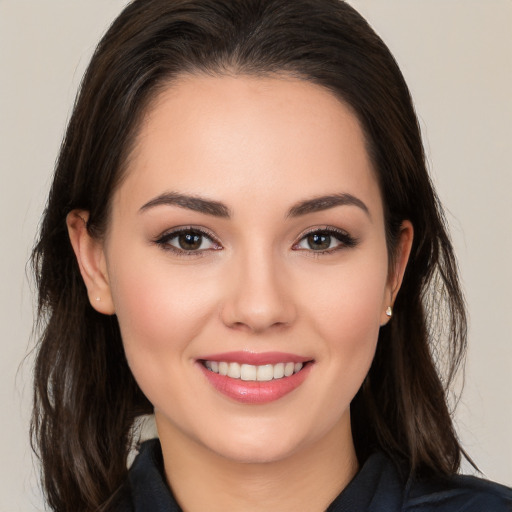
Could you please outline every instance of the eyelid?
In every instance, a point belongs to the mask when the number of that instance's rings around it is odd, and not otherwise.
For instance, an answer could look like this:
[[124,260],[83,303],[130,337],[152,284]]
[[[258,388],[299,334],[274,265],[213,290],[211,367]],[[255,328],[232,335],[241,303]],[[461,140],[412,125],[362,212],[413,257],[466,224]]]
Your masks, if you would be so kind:
[[[177,226],[163,232],[154,238],[152,242],[160,247],[164,250],[171,252],[179,256],[193,256],[198,257],[203,256],[210,251],[221,250],[223,247],[218,238],[213,232],[208,229],[201,226],[186,225],[184,226]],[[316,256],[324,254],[334,253],[340,250],[355,247],[360,241],[351,235],[345,230],[329,225],[309,227],[297,237],[296,242],[292,245],[292,249],[298,251],[304,251]],[[169,241],[184,233],[191,233],[197,233],[210,240],[215,247],[204,249],[190,250],[182,249],[170,244]],[[316,250],[304,248],[300,248],[299,245],[305,238],[316,233],[326,234],[333,237],[340,242],[334,247],[323,250]]]
[[[206,228],[200,226],[188,225],[183,226],[178,226],[164,231],[153,239],[153,243],[159,246],[164,250],[172,252],[180,256],[202,256],[207,252],[213,250],[219,250],[223,248],[216,235]],[[212,248],[196,250],[189,250],[181,249],[172,245],[168,242],[181,234],[190,232],[197,233],[204,237],[209,239],[216,247]]]
[[[313,253],[314,255],[318,255],[332,253],[342,249],[351,248],[355,247],[360,242],[357,238],[351,235],[345,230],[333,226],[325,225],[323,226],[318,226],[310,228],[300,234],[296,241],[293,245],[292,248],[299,251],[304,251]],[[328,235],[333,236],[340,242],[336,247],[320,251],[315,251],[312,249],[306,249],[298,248],[299,243],[303,241],[306,237],[316,233],[324,233]]]

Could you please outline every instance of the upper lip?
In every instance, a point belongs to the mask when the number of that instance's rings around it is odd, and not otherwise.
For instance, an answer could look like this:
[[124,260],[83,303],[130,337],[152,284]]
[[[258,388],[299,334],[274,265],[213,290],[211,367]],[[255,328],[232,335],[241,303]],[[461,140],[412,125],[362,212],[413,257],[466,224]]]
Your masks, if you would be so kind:
[[302,356],[296,354],[280,352],[262,352],[260,353],[244,351],[235,351],[231,352],[221,353],[207,355],[198,359],[200,361],[235,362],[242,364],[246,364],[258,366],[260,365],[284,363],[288,362],[299,363],[304,363],[312,360],[312,357]]

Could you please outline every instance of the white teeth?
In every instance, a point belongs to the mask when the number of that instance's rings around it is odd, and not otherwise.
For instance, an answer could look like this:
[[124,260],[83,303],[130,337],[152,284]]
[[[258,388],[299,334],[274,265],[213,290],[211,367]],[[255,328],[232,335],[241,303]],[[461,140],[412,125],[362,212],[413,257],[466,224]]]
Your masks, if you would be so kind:
[[239,364],[235,362],[230,362],[229,365],[228,369],[227,376],[232,378],[239,379],[241,376],[241,369],[240,364]]
[[266,365],[258,366],[257,369],[256,380],[261,381],[269,381],[273,379],[274,377],[274,372],[273,365],[270,364]]
[[284,367],[285,367],[284,363],[279,363],[275,365],[274,366],[274,379],[279,379],[283,377],[284,377]]
[[300,371],[303,367],[303,363],[295,363],[291,362],[283,363],[260,365],[240,364],[236,362],[232,362],[204,361],[204,366],[211,371],[220,375],[236,379],[240,379],[244,381],[258,381],[263,382],[290,376]]
[[223,376],[225,376],[227,375],[229,366],[227,362],[219,362],[218,365],[218,373]]
[[252,381],[256,380],[257,369],[256,366],[246,364],[242,364],[241,366],[240,379],[246,381]]
[[289,362],[291,363],[286,363],[284,371],[285,377],[288,377],[292,375],[294,371],[294,363]]

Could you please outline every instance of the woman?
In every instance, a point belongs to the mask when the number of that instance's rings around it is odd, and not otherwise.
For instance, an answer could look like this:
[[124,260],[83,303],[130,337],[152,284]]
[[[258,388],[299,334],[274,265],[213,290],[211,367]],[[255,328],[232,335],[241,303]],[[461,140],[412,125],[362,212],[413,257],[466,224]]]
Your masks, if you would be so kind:
[[[43,464],[43,479],[49,503],[54,510],[311,510],[510,510],[512,499],[510,490],[483,481],[455,476],[463,453],[455,434],[444,393],[464,355],[466,332],[465,312],[452,250],[440,206],[426,172],[419,130],[406,83],[387,48],[355,10],[339,0],[306,1],[147,0],[130,3],[100,43],[86,74],[61,151],[34,259],[39,285],[41,314],[47,318],[38,353],[33,433]],[[128,474],[126,468],[136,417],[154,412],[160,440],[144,444]],[[451,358],[446,374],[440,376],[434,364],[432,342],[445,331]]]

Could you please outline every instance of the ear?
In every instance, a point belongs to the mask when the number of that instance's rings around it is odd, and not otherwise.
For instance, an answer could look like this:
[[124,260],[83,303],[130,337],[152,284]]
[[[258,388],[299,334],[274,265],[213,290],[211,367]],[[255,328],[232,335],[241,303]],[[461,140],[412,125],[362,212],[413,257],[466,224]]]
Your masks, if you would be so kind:
[[88,292],[89,300],[93,308],[97,311],[107,315],[111,315],[115,313],[114,307],[111,294],[103,243],[90,235],[87,228],[87,223],[89,216],[89,212],[84,210],[73,210],[67,216],[66,220],[70,241],[77,259],[80,271]]
[[405,271],[409,258],[413,243],[414,231],[412,223],[408,220],[404,220],[401,225],[398,242],[395,250],[394,265],[390,269],[383,307],[384,310],[381,319],[381,325],[385,325],[390,319],[391,315],[388,314],[388,307],[391,307],[391,313],[397,295],[402,283]]

